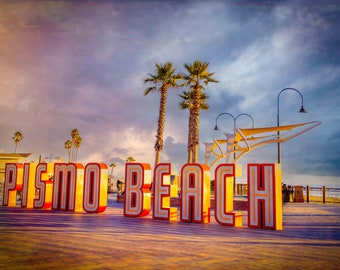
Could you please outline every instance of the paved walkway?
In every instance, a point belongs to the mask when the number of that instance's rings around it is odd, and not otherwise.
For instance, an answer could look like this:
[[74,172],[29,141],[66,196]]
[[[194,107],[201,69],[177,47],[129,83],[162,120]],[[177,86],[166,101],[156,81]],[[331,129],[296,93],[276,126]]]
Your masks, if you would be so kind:
[[63,212],[4,207],[0,205],[0,269],[144,269],[263,269],[340,269],[340,204],[286,203],[283,208],[283,231],[267,231],[247,228],[247,212],[243,212],[243,223],[245,227],[239,228],[224,227],[216,223],[212,216],[210,224],[196,224],[153,220],[151,216],[144,218],[123,218],[123,204],[115,201],[114,197],[109,195],[109,206],[105,212],[100,214],[79,214]]

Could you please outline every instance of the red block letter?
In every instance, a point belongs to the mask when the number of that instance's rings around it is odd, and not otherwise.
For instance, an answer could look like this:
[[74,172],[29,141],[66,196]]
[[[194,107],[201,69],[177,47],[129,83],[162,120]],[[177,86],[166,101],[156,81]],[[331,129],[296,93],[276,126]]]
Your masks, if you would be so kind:
[[71,163],[64,164],[60,163],[56,163],[54,169],[55,176],[54,174],[53,194],[52,209],[55,210],[66,210],[78,212],[82,212],[83,208],[83,195],[84,173],[83,165],[79,164]]
[[36,164],[34,163],[25,163],[24,166],[24,172],[23,183],[22,192],[21,207],[28,208],[33,208],[33,204],[35,196],[35,180],[34,182],[35,176]]
[[23,164],[17,163],[8,163],[6,164],[5,173],[4,185],[3,196],[3,206],[16,206],[16,197],[17,191],[22,189],[23,173]]
[[91,213],[96,213],[105,211],[107,204],[107,198],[108,190],[107,192],[108,184],[108,168],[106,164],[90,163],[85,166],[84,189],[84,199],[83,203],[85,211]]
[[51,179],[53,175],[53,163],[39,163],[36,169],[35,176],[35,186],[39,193],[39,197],[35,199],[34,200],[34,205],[33,205],[35,209],[50,209],[52,204],[52,195],[53,183]]
[[149,164],[135,163],[127,163],[125,175],[126,179],[125,184],[125,197],[124,212],[124,216],[139,217],[145,216],[150,213],[151,201],[151,194],[150,190],[151,182],[151,169]]
[[233,212],[233,178],[235,175],[235,164],[221,164],[216,168],[215,173],[215,218],[218,223],[222,225],[231,226],[242,226],[242,213],[238,212]]
[[278,230],[282,230],[282,202],[281,179],[281,169],[279,164],[248,164],[248,227],[253,228],[257,228]]
[[204,164],[186,164],[182,167],[181,174],[181,221],[187,222],[208,223],[210,222],[210,175],[209,168]]
[[170,183],[171,163],[161,164],[163,163],[157,165],[154,171],[153,192],[153,219],[173,220],[177,220],[177,208],[170,208],[170,192],[171,188]]

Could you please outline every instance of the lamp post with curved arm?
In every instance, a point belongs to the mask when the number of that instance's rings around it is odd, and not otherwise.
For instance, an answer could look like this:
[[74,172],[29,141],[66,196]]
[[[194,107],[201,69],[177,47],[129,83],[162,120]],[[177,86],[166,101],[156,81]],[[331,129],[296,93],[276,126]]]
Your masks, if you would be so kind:
[[236,121],[235,117],[231,114],[226,112],[222,113],[221,113],[216,117],[215,122],[215,126],[214,130],[219,130],[217,123],[218,118],[219,118],[223,115],[228,115],[232,117],[234,125],[234,131],[235,129]]
[[[216,118],[215,122],[215,126],[214,130],[219,130],[217,123],[218,118],[222,116],[223,115],[228,115],[232,117],[233,118],[234,128],[234,134],[235,136],[236,128],[236,123],[238,118],[243,115],[248,116],[252,121],[252,128],[254,128],[254,120],[252,116],[246,113],[242,113],[238,114],[235,118],[232,114],[225,112],[224,113],[220,113]],[[233,191],[235,195],[236,187],[236,177],[234,175],[233,187]],[[236,155],[235,151],[234,152],[233,156],[235,161]],[[235,146],[233,146],[233,150],[235,150],[235,148]]]
[[246,113],[242,113],[238,114],[235,118],[232,114],[228,113],[220,113],[216,118],[215,122],[215,126],[214,130],[219,130],[217,123],[218,118],[223,115],[228,115],[232,117],[234,122],[234,134],[235,132],[236,126],[236,122],[238,118],[239,117],[243,115],[250,117],[250,118],[252,121],[252,127],[254,127],[254,120],[252,116]]
[[[304,107],[303,101],[303,97],[301,93],[301,92],[294,88],[283,88],[279,93],[277,97],[277,126],[279,129],[280,125],[280,117],[279,104],[279,100],[281,93],[283,93],[285,91],[290,90],[295,92],[299,94],[301,98],[301,107],[299,111],[299,113],[307,113],[307,112]],[[278,142],[277,146],[278,150],[278,154],[277,159],[278,157],[278,161],[279,165],[281,162],[281,158],[280,141],[280,131],[278,128],[277,134],[278,138]]]

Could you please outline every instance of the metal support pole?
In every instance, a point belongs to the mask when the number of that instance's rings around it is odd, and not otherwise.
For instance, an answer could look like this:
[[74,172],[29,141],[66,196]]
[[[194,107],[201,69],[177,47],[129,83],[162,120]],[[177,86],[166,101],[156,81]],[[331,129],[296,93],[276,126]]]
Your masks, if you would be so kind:
[[308,184],[306,187],[306,200],[308,204],[310,201],[310,187]]
[[[305,113],[307,112],[304,107],[303,102],[303,97],[301,93],[297,89],[293,88],[283,88],[279,93],[277,97],[277,127],[279,128],[280,126],[280,119],[279,100],[281,93],[287,90],[291,90],[296,92],[297,93],[298,93],[301,98],[301,107],[299,111],[301,113]],[[277,159],[279,164],[281,163],[281,155],[280,146],[280,142],[278,141],[277,145],[278,149],[277,153],[278,155]],[[279,129],[278,130],[277,132],[278,140],[280,140],[280,133]]]
[[323,197],[323,204],[327,203],[326,202],[326,187],[324,186],[322,187]]
[[[232,114],[225,112],[226,113],[221,113],[216,117],[215,122],[215,126],[214,130],[219,130],[217,123],[218,118],[223,115],[228,115],[232,117],[234,125],[234,134],[235,136],[236,128],[236,122],[238,118],[239,117],[243,115],[247,116],[251,119],[252,123],[252,127],[254,128],[254,120],[252,116],[246,113],[242,113],[238,114],[235,118]],[[233,179],[233,193],[235,197],[236,191],[236,176],[234,176]],[[234,159],[233,163],[236,163],[234,162],[236,158],[236,156],[235,147],[233,144],[233,157]],[[226,156],[228,156],[227,154]],[[227,163],[227,160],[226,161]]]

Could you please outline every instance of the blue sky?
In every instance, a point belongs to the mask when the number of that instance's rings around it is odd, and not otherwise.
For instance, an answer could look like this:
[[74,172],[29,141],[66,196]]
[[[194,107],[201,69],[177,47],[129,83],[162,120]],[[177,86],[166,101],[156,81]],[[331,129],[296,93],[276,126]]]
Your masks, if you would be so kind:
[[[130,155],[140,162],[154,164],[154,146],[160,94],[152,93],[145,98],[143,79],[154,70],[154,63],[172,62],[180,73],[185,71],[183,63],[191,64],[195,59],[210,62],[209,69],[220,82],[206,86],[210,109],[201,113],[200,124],[200,162],[204,162],[204,143],[223,136],[222,130],[231,133],[233,124],[227,117],[219,120],[220,133],[213,130],[218,113],[227,112],[232,114],[247,113],[254,117],[256,127],[276,126],[277,96],[282,88],[291,87],[298,89],[303,95],[307,114],[297,114],[301,104],[300,97],[292,91],[286,91],[280,97],[280,117],[282,125],[319,120],[322,125],[282,145],[283,181],[290,183],[316,181],[321,184],[331,180],[332,184],[340,185],[340,112],[340,51],[340,4],[336,1],[151,1],[0,1],[0,151],[14,152],[13,133],[18,130],[24,134],[24,140],[18,144],[18,152],[32,152],[32,160],[40,156],[61,156],[68,159],[64,144],[70,137],[70,131],[74,128],[78,129],[83,140],[77,159],[83,163],[94,162],[117,163],[116,174],[122,175],[125,159]],[[179,109],[179,95],[184,89],[172,89],[168,95],[163,162],[171,162],[177,172],[186,161],[186,151],[188,112]],[[276,162],[277,146],[273,144],[257,150],[242,159],[241,163]],[[249,127],[249,119],[238,119],[238,127]]]

